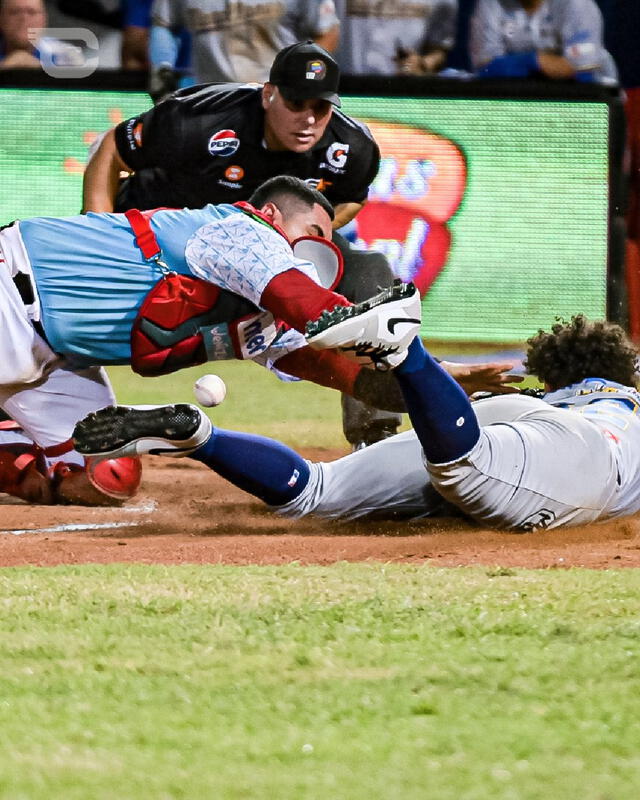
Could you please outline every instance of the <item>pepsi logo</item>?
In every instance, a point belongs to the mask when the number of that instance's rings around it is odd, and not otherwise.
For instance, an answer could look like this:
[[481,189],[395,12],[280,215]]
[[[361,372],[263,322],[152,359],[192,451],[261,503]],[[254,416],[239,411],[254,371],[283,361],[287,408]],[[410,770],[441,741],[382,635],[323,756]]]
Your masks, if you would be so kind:
[[222,130],[212,135],[208,143],[208,151],[213,156],[227,157],[233,155],[238,149],[240,145],[240,141],[237,136],[234,130]]

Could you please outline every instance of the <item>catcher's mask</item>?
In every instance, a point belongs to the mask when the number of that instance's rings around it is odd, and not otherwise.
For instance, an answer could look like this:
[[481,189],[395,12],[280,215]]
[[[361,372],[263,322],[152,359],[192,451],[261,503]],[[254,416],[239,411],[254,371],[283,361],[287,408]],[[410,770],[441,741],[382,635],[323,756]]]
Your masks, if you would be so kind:
[[343,257],[337,246],[326,239],[316,236],[306,236],[296,239],[292,244],[293,255],[299,259],[309,261],[316,267],[320,285],[325,288],[331,290],[335,289],[343,274]]

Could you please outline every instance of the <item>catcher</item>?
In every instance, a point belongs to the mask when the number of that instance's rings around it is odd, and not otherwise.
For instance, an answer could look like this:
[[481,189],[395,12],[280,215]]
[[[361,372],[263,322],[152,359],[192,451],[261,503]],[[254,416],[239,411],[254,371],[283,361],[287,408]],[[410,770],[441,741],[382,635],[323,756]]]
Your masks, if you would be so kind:
[[[333,209],[324,196],[294,176],[281,176],[265,182],[251,197],[252,204],[207,206],[201,209],[92,214],[67,218],[37,218],[20,221],[0,231],[0,315],[3,327],[0,362],[0,406],[15,422],[3,422],[0,440],[0,490],[33,502],[107,503],[133,496],[140,479],[139,461],[130,459],[88,464],[75,452],[70,438],[75,423],[88,412],[115,402],[103,365],[128,364],[145,377],[163,374],[210,360],[236,358],[254,360],[284,377],[311,380],[366,400],[372,397],[393,410],[403,410],[403,401],[391,377],[368,370],[337,352],[309,348],[303,335],[306,320],[316,318],[322,311],[351,305],[332,289],[341,276],[341,257],[330,241]],[[396,314],[407,321],[389,343],[390,347],[419,328],[418,293],[397,286]],[[475,373],[500,386],[505,381],[502,364]]]

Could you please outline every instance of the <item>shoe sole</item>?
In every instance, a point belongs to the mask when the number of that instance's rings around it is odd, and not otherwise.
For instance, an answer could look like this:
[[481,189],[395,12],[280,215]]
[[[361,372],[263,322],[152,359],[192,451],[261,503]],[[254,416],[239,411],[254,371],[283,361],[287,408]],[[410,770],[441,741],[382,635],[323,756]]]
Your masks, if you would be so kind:
[[187,455],[199,447],[209,438],[212,426],[210,420],[195,406],[188,404],[176,404],[167,406],[122,406],[108,407],[88,415],[76,425],[73,435],[77,451],[84,455],[107,457],[133,456],[147,453],[178,457]]

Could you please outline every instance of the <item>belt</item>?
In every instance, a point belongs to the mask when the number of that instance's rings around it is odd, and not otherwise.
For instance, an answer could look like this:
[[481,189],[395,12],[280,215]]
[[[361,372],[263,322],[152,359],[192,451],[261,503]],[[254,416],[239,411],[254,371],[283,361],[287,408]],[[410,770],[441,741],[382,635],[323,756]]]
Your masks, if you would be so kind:
[[[35,302],[35,294],[30,276],[24,273],[18,272],[13,278],[14,284],[24,304],[28,306]],[[39,321],[31,320],[31,324],[42,339],[50,346],[45,333],[42,323]]]
[[30,277],[27,274],[18,272],[13,278],[14,283],[22,300],[25,305],[32,305],[35,301],[35,295]]

